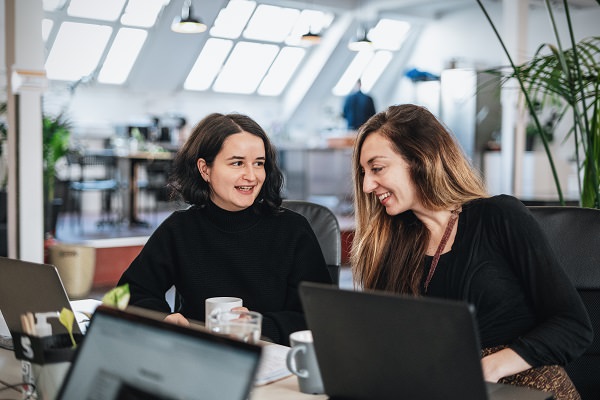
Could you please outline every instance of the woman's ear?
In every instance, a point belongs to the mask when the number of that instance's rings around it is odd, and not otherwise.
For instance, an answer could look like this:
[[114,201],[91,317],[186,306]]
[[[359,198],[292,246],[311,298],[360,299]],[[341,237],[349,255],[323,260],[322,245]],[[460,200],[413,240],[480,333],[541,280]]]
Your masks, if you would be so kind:
[[201,175],[202,179],[208,183],[209,181],[209,176],[208,172],[209,168],[206,162],[203,158],[199,158],[197,161],[197,168]]

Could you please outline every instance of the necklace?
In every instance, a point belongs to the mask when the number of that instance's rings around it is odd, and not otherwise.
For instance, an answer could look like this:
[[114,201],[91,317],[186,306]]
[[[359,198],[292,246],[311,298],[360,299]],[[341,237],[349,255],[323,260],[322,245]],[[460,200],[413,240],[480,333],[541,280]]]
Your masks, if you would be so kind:
[[431,280],[435,272],[439,259],[451,233],[455,223],[462,209],[461,207],[457,207],[459,208],[450,211],[451,215],[440,242],[435,253],[424,285],[425,289],[425,293],[427,293],[428,287]]

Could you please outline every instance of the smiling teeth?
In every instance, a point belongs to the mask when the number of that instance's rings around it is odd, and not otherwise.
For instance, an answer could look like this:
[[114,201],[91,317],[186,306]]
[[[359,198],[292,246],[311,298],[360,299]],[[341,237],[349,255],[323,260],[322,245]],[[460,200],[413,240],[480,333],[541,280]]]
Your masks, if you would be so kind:
[[241,190],[248,191],[252,189],[252,187],[250,186],[239,186],[237,187]]
[[387,198],[391,196],[391,193],[390,192],[386,192],[386,193],[379,195],[378,198],[381,202],[382,201]]

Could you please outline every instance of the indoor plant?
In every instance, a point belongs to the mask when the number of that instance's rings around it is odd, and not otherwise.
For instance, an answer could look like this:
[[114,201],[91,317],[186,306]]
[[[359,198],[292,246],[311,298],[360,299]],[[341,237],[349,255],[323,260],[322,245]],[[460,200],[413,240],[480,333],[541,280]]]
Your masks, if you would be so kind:
[[[569,36],[570,49],[563,49],[559,35],[552,5],[549,0],[545,0],[545,5],[551,21],[557,44],[541,44],[532,59],[520,65],[515,65],[503,41],[481,1],[477,1],[497,36],[511,65],[509,72],[503,75],[506,79],[517,78],[534,126],[541,139],[551,167],[560,202],[565,204],[560,183],[556,172],[550,147],[538,114],[535,103],[536,98],[552,97],[562,101],[563,107],[558,113],[559,121],[566,115],[572,116],[572,123],[568,134],[574,136],[574,155],[580,174],[579,184],[580,206],[600,209],[600,181],[599,177],[600,165],[600,37],[587,38],[575,43],[568,1],[562,0]],[[490,70],[500,72],[505,69]]]
[[55,200],[56,168],[58,160],[65,156],[69,148],[70,132],[71,126],[69,122],[62,113],[55,117],[46,115],[43,116],[43,178],[45,203],[45,233],[54,233],[57,214],[57,209],[62,205],[62,200]]

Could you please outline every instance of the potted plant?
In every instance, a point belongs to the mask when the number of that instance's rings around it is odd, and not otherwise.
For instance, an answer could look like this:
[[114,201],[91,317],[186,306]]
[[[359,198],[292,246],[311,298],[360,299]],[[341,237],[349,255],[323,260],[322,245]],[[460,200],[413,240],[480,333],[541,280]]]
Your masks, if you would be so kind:
[[55,117],[46,115],[43,116],[43,178],[45,203],[45,232],[54,235],[59,208],[62,206],[62,199],[55,199],[56,171],[56,166],[58,161],[65,156],[69,148],[70,132],[71,126],[69,122],[62,113]]
[[579,180],[580,206],[600,209],[600,36],[587,38],[575,43],[568,1],[561,1],[568,26],[570,49],[563,49],[559,35],[552,5],[549,0],[544,1],[556,38],[557,44],[541,44],[532,59],[520,65],[515,65],[503,41],[481,1],[476,0],[493,29],[509,60],[511,68],[508,73],[504,74],[504,67],[488,71],[502,73],[505,79],[517,79],[539,138],[541,139],[550,164],[561,204],[565,204],[560,183],[555,168],[548,138],[544,133],[544,127],[541,123],[534,99],[538,97],[560,99],[564,107],[557,112],[557,122],[567,115],[572,116],[572,124],[567,135],[573,135],[574,155],[581,176]]

